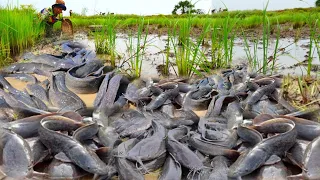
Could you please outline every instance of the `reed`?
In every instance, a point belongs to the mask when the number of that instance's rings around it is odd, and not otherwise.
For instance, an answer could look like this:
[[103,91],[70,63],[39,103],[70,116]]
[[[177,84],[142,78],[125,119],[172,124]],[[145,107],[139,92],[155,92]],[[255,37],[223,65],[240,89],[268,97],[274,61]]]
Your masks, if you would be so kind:
[[0,47],[0,66],[4,66],[13,61],[11,57],[20,53],[27,48],[33,46],[41,36],[44,32],[44,27],[42,27],[40,22],[36,14],[35,10],[29,7],[27,8],[20,8],[9,6],[4,7],[0,7],[0,40],[1,38]]

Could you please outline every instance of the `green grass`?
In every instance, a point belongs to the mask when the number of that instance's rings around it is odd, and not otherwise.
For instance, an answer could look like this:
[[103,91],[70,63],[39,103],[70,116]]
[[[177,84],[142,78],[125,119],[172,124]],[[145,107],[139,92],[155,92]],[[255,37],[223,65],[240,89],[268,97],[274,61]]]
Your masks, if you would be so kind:
[[95,44],[96,52],[99,54],[106,54],[110,56],[110,58],[111,66],[114,67],[116,66],[116,61],[118,54],[116,51],[116,29],[115,31],[116,22],[110,16],[110,19],[102,26],[101,31],[94,32],[93,35]]
[[[297,8],[295,9],[291,9],[279,11],[269,11],[265,12],[262,10],[240,11],[223,12],[214,14],[196,15],[192,15],[191,21],[190,23],[192,27],[198,28],[202,28],[204,24],[209,23],[218,27],[223,27],[224,23],[225,23],[224,19],[228,17],[229,23],[234,24],[236,21],[235,28],[240,28],[249,29],[258,27],[262,27],[261,23],[263,20],[265,14],[268,18],[271,26],[279,24],[289,24],[293,26],[306,26],[308,19],[305,17],[311,13],[310,20],[313,21],[319,18],[319,14],[320,8]],[[125,28],[133,26],[137,26],[137,23],[141,17],[136,15],[113,15],[99,16],[76,16],[71,18],[75,26],[80,28],[84,27],[88,27],[90,25],[99,25],[103,24],[105,20],[110,19],[111,16],[113,20],[117,21],[117,28]],[[189,16],[185,14],[186,15],[163,15],[143,16],[145,24],[154,25],[160,28],[173,28],[175,24],[182,24],[189,19]]]
[[12,62],[11,57],[20,53],[27,48],[35,44],[36,42],[43,33],[45,29],[41,25],[37,17],[35,10],[30,8],[15,8],[7,6],[8,7],[0,7],[0,66],[2,67]]

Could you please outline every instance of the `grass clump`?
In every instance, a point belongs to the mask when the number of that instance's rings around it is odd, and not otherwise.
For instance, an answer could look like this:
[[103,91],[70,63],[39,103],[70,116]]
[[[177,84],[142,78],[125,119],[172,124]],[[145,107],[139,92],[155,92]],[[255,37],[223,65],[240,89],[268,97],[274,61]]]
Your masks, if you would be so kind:
[[32,7],[25,7],[21,8],[6,6],[8,7],[0,7],[0,67],[7,65],[13,61],[11,57],[20,53],[25,49],[35,44],[38,39],[43,35],[44,31],[44,27],[42,26],[40,21],[37,17],[36,12]]

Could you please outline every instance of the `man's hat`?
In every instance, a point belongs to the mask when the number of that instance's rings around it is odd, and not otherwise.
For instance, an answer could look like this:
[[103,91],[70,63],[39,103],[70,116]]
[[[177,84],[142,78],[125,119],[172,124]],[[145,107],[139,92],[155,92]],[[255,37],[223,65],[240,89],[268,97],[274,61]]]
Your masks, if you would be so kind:
[[52,8],[56,7],[60,8],[65,11],[67,8],[66,8],[64,0],[56,0],[56,2],[52,7]]

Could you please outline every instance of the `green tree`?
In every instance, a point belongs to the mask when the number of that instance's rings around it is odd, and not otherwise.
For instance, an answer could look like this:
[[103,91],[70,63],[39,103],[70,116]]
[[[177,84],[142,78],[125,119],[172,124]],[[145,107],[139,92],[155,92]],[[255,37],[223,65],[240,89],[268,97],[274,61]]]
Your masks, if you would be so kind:
[[320,7],[320,0],[317,0],[315,3],[316,6],[319,7]]
[[191,12],[189,13],[194,13],[197,11],[194,8],[194,6],[190,1],[186,0],[185,1],[181,1],[176,5],[175,6],[172,12],[172,14],[177,14],[177,13],[180,9],[181,13],[181,14],[185,14]]

